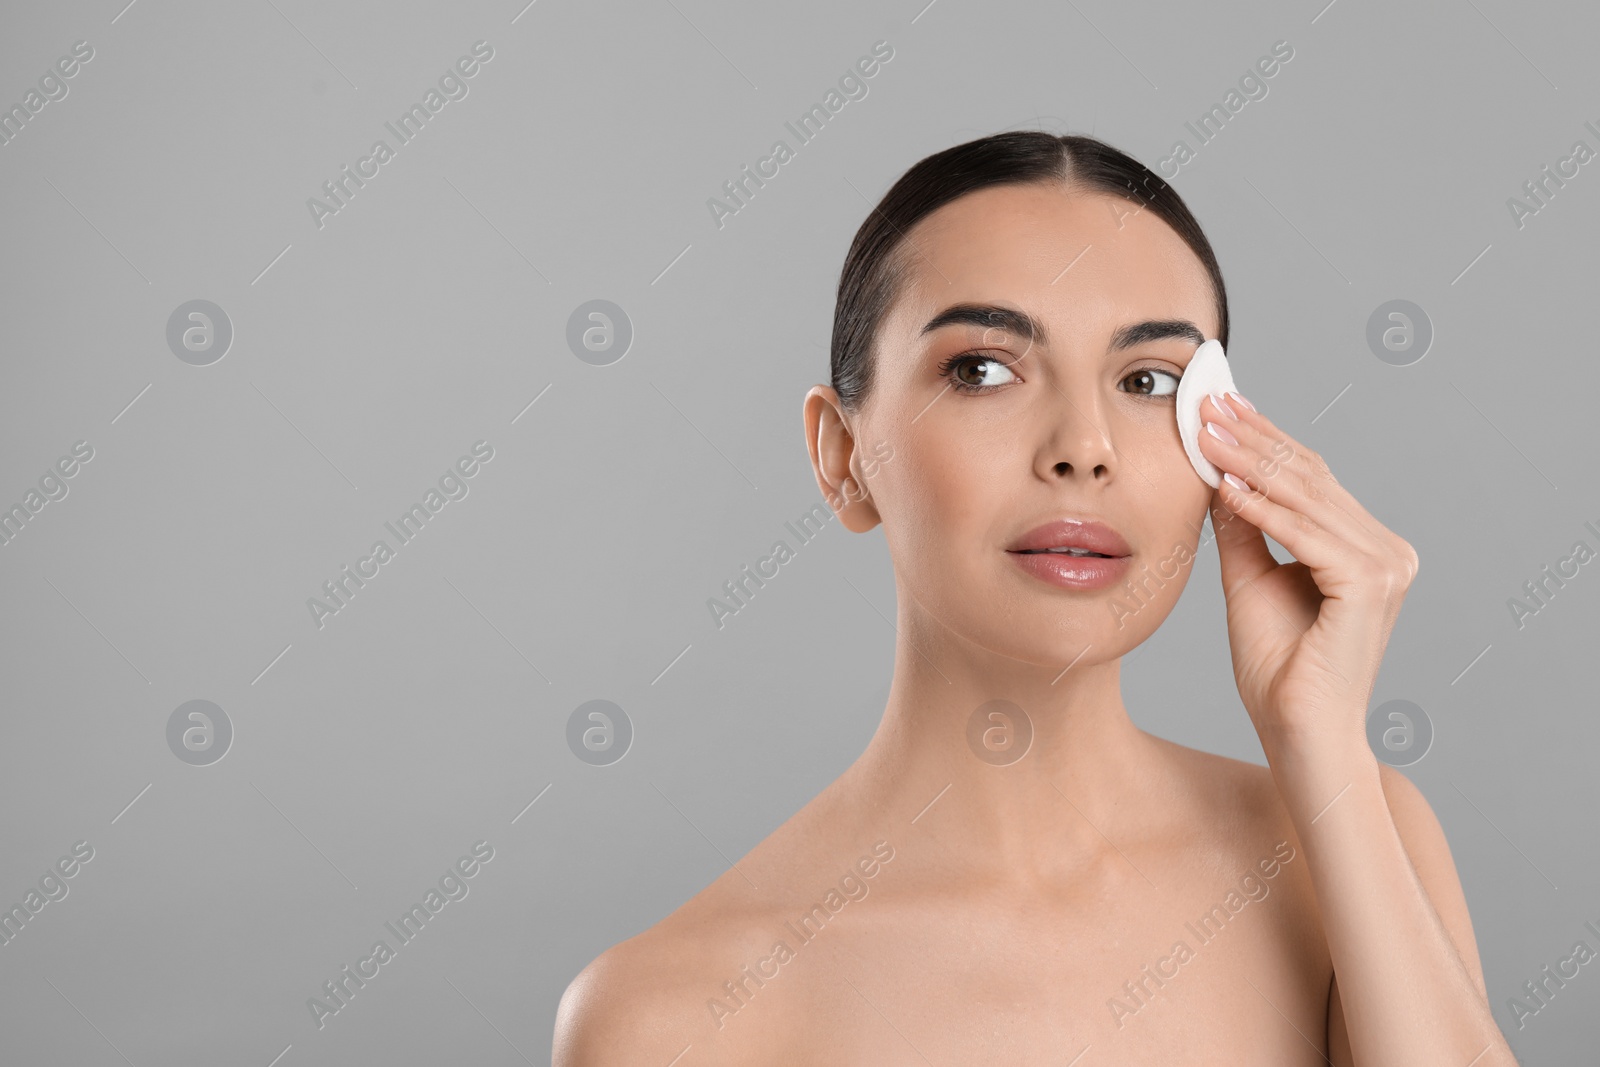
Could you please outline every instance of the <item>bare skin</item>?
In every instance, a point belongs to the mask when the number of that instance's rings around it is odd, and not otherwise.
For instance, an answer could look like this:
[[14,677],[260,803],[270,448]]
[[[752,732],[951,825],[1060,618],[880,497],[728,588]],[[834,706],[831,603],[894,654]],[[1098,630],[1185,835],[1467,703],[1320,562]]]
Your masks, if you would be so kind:
[[[883,525],[897,577],[897,643],[892,691],[876,736],[848,770],[716,881],[654,927],[604,952],[571,983],[557,1013],[555,1065],[634,1064],[1259,1064],[1514,1063],[1489,1015],[1467,907],[1439,824],[1415,787],[1366,751],[1360,713],[1416,556],[1328,479],[1302,508],[1319,521],[1286,526],[1297,499],[1279,472],[1318,458],[1237,404],[1232,447],[1202,433],[1204,454],[1280,503],[1248,500],[1200,480],[1180,445],[1170,393],[1198,341],[1175,336],[1116,346],[1117,333],[1133,323],[1187,321],[1209,339],[1219,327],[1209,280],[1197,258],[1164,222],[1124,200],[1048,184],[981,189],[939,209],[909,233],[908,278],[879,329],[874,381],[863,409],[846,413],[828,386],[807,395],[804,422],[819,486],[851,531]],[[1219,531],[1236,679],[1271,766],[1262,767],[1182,747],[1136,728],[1120,698],[1120,662],[1170,614],[1189,576],[1209,507]],[[1004,549],[1033,527],[1060,516],[1098,520],[1120,532],[1140,564],[1169,580],[1144,585],[1142,606],[1122,589],[1066,590],[1026,573]],[[1010,763],[968,741],[974,711],[999,698],[1021,708],[1033,737]],[[954,304],[999,305],[1031,314],[1045,338],[960,322],[924,333],[927,321]],[[1364,599],[1327,545],[1337,533],[1391,595]],[[1315,567],[1278,568],[1257,546],[1262,528]],[[970,352],[956,378],[985,391],[964,392],[938,372],[944,359]],[[1196,694],[1194,714],[1215,714],[1235,693]],[[1205,419],[1229,418],[1208,399]]]

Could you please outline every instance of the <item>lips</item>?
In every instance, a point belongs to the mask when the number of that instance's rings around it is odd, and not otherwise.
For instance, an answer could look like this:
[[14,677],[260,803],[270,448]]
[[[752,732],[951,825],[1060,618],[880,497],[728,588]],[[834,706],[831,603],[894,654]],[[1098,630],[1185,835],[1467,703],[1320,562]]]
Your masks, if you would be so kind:
[[1123,538],[1114,530],[1100,522],[1072,519],[1056,519],[1027,532],[1006,550],[1018,554],[1045,554],[1062,555],[1071,558],[1123,558],[1131,555],[1131,549]]

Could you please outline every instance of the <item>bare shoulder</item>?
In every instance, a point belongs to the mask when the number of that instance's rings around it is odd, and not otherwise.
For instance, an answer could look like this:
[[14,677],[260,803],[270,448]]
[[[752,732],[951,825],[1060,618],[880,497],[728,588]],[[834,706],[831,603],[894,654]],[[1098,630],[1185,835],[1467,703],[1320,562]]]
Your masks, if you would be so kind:
[[763,997],[762,1027],[727,1027],[730,982],[748,982],[748,963],[769,953],[787,901],[781,887],[795,885],[800,870],[832,851],[831,837],[817,819],[815,800],[767,836],[721,876],[654,926],[608,949],[589,963],[568,985],[556,1012],[552,1067],[591,1067],[602,1064],[671,1063],[689,1048],[694,1051],[681,1062],[703,1067],[716,1064],[762,1062],[782,1044],[792,1024],[783,997]]
[[1279,885],[1290,885],[1298,899],[1294,914],[1321,927],[1310,876],[1303,861],[1297,861],[1303,852],[1296,828],[1268,766],[1198,750],[1159,738],[1171,771],[1163,785],[1169,807],[1182,814],[1178,830],[1189,836],[1200,853],[1199,859],[1221,876],[1238,878],[1251,868],[1288,871],[1288,876],[1277,878]]
[[[696,1052],[685,1060],[699,1066],[734,1061],[730,1055],[753,1055],[748,1039],[738,1047],[720,1039],[721,1021],[711,1006],[719,1002],[724,981],[737,977],[747,945],[760,942],[761,920],[749,907],[728,898],[716,882],[657,925],[610,948],[588,964],[566,988],[556,1012],[552,1067],[592,1067],[603,1064],[672,1063],[691,1046]],[[760,1038],[760,1032],[752,1031],[747,1038]]]
[[660,1051],[651,1035],[664,1034],[663,987],[650,977],[658,970],[652,959],[654,954],[647,932],[611,947],[594,959],[570,982],[560,998],[556,1014],[552,1052],[552,1067],[587,1067],[598,1064],[644,1060]]
[[557,1009],[552,1054],[552,1067],[591,1067],[602,1064],[671,1062],[688,1042],[686,1035],[685,1005],[701,965],[704,947],[672,936],[659,925],[603,951],[578,974],[563,993]]
[[1173,800],[1182,803],[1197,816],[1232,830],[1243,831],[1249,828],[1271,832],[1278,830],[1292,831],[1292,822],[1283,804],[1270,769],[1266,766],[1188,747],[1162,738],[1155,737],[1174,771],[1166,787],[1173,792]]

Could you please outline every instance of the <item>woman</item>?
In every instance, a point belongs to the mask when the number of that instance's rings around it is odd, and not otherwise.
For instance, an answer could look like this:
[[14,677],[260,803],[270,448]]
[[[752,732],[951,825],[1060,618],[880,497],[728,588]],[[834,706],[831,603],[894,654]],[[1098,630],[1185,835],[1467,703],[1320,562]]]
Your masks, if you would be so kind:
[[[1321,459],[1235,393],[1203,400],[1200,452],[1227,477],[1213,490],[1184,452],[1173,409],[1176,385],[1200,342],[1229,337],[1225,288],[1211,247],[1176,192],[1137,161],[1092,138],[1011,131],[924,158],[898,181],[858,231],[841,275],[833,334],[832,383],[806,395],[803,420],[818,485],[851,531],[883,525],[898,584],[895,673],[882,722],[866,750],[844,774],[704,891],[653,928],[606,951],[571,983],[558,1011],[553,1061],[560,1067],[606,1064],[1305,1064],[1482,1067],[1516,1063],[1491,1015],[1466,903],[1440,825],[1417,788],[1371,754],[1363,727],[1370,691],[1418,557],[1340,486]],[[1267,768],[1179,746],[1137,729],[1120,700],[1120,662],[1166,619],[1186,583],[1209,509],[1216,534],[1235,680],[1269,762]],[[1296,557],[1277,564],[1263,531]]]

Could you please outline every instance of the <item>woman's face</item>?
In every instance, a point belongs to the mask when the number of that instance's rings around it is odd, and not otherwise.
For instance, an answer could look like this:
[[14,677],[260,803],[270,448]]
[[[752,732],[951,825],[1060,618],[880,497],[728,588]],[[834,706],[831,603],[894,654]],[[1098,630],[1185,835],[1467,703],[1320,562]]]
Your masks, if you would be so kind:
[[[1116,658],[1143,641],[1169,613],[1187,579],[1212,489],[1198,476],[1183,450],[1174,416],[1176,381],[1202,340],[1215,337],[1219,326],[1210,278],[1196,256],[1167,224],[1132,200],[1031,183],[988,188],[960,198],[925,218],[909,232],[909,277],[879,329],[875,376],[864,407],[852,422],[858,458],[866,460],[867,507],[882,521],[901,590],[943,626],[990,651],[1043,665],[1063,665],[1088,649],[1084,663]],[[1067,587],[1044,580],[1009,550],[1027,533],[1058,518],[1097,521],[1119,533],[1129,550],[1125,574],[1098,588]],[[1030,317],[1039,332],[1030,340],[1020,328],[958,322],[926,327],[958,305],[1001,308]]]

